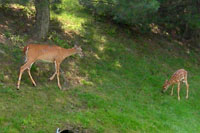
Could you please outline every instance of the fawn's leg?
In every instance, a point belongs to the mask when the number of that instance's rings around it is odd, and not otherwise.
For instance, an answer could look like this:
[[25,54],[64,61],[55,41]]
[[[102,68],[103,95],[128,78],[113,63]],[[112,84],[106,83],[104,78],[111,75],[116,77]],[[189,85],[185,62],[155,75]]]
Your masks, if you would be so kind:
[[172,85],[171,94],[172,97],[173,93],[174,85]]
[[187,81],[187,72],[184,78],[184,81],[186,85],[186,92],[187,90],[186,95],[186,99],[188,99],[189,87],[189,85]]
[[57,74],[57,70],[56,61],[54,61],[55,65],[55,72],[49,79],[49,80],[53,80],[56,74]]
[[185,82],[187,89],[186,87],[187,90],[186,99],[188,99],[189,87],[189,85],[187,81]]
[[180,88],[180,83],[179,81],[177,90],[178,96],[178,100],[180,100],[180,94],[179,96]]

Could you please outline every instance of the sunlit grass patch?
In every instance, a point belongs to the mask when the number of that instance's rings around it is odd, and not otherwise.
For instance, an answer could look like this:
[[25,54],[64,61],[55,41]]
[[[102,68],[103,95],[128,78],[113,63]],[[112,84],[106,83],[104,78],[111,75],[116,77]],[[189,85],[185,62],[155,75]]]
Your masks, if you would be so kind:
[[53,9],[51,12],[51,17],[53,18],[57,18],[62,24],[62,28],[69,31],[72,30],[75,32],[79,33],[82,29],[82,23],[83,25],[86,21],[90,21],[91,16],[86,13],[85,12],[83,8],[79,5],[78,1],[74,1],[67,0],[63,1],[62,5],[58,5],[61,6],[60,9],[61,10],[63,11],[58,15]]

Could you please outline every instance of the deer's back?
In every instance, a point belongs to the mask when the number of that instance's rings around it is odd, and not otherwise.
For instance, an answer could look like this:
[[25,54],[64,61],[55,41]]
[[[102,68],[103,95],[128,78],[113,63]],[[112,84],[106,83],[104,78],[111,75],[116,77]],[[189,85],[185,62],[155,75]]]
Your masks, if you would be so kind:
[[187,71],[183,69],[180,69],[176,71],[172,76],[170,80],[172,81],[170,82],[176,83],[181,81],[185,79],[187,75]]
[[27,50],[26,50],[28,58],[32,58],[36,60],[40,60],[49,62],[53,62],[58,55],[60,51],[63,48],[53,45],[46,45],[34,44],[31,44],[27,45]]

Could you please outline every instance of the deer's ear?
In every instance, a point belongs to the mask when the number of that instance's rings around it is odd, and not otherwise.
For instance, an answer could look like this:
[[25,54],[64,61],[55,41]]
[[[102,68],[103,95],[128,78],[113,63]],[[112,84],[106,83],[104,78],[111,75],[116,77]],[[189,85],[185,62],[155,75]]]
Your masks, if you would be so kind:
[[75,44],[74,47],[75,48],[79,47]]

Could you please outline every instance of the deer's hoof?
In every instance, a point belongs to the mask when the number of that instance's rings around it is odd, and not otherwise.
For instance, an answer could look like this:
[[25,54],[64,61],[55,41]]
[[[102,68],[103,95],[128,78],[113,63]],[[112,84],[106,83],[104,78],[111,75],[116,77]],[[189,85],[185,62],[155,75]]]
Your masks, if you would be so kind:
[[18,84],[16,89],[19,90],[19,86]]
[[61,87],[58,88],[61,90],[63,90],[63,88]]
[[50,81],[51,81],[54,79],[52,78],[47,79]]

